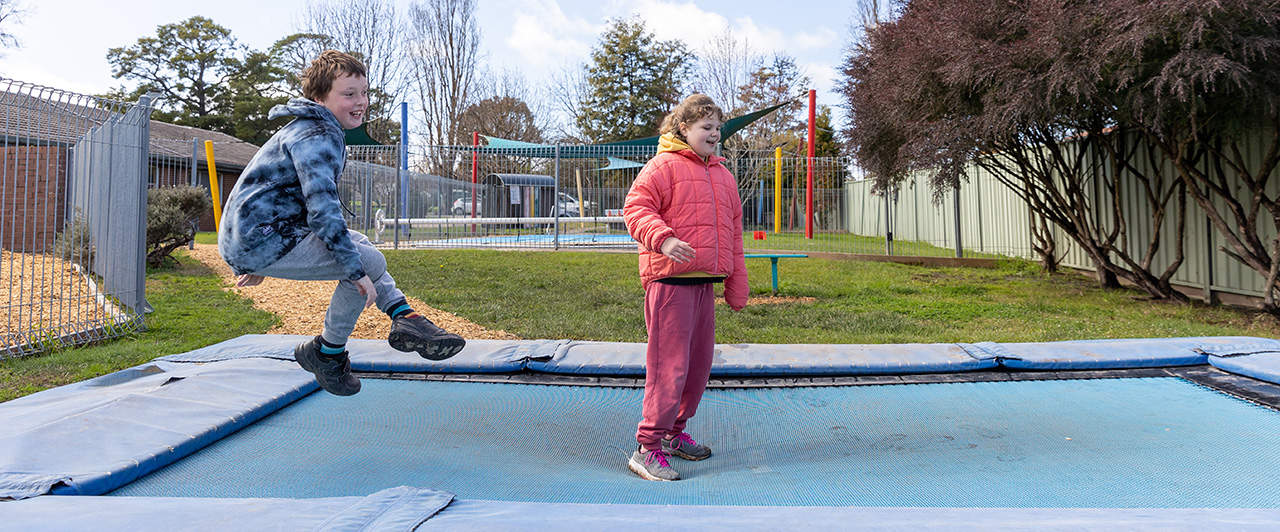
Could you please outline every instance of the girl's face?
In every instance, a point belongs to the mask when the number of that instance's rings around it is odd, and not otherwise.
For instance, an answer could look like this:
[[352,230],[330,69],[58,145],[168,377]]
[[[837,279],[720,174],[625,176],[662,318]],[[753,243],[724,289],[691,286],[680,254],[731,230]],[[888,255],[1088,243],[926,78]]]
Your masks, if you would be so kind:
[[722,123],[715,115],[710,115],[690,124],[681,125],[680,131],[696,154],[705,159],[714,154],[716,146],[720,139],[720,130]]
[[334,80],[328,93],[317,101],[333,113],[339,122],[343,129],[353,129],[362,124],[368,103],[368,85],[367,80],[364,76],[347,74]]

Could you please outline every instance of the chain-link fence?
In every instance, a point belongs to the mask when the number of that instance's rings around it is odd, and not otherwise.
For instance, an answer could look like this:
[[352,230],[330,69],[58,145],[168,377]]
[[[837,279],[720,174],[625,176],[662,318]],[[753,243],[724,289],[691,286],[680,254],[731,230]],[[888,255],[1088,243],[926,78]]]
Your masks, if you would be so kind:
[[[392,247],[422,248],[445,247],[544,248],[562,249],[635,248],[620,217],[626,193],[642,167],[655,153],[654,146],[549,146],[497,148],[462,146],[432,146],[405,154],[410,171],[399,171],[401,154],[398,147],[349,146],[348,163],[339,184],[350,228],[367,233],[372,240]],[[757,249],[867,253],[885,249],[881,242],[851,234],[848,195],[842,187],[853,167],[845,158],[814,158],[814,188],[811,203],[805,188],[808,172],[808,159],[748,153],[735,155],[724,164],[738,179],[748,248]],[[809,204],[813,211],[812,238],[805,238]]]
[[145,299],[145,226],[150,97],[133,104],[77,94],[8,79],[0,79],[0,131],[4,131],[0,159],[0,283],[5,289],[2,304],[6,315],[0,323],[0,358],[22,355],[61,345],[82,343],[119,335],[140,326],[147,307]]

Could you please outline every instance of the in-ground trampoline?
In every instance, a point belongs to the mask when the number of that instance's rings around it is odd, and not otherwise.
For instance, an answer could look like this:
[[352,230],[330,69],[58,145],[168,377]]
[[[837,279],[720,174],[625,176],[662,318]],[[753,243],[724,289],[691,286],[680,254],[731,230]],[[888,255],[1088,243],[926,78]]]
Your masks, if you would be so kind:
[[353,365],[365,378],[362,392],[346,399],[324,394],[290,356],[301,337],[250,335],[0,405],[0,498],[0,529],[518,529],[574,527],[585,529],[720,528],[1078,528],[1082,527],[1275,529],[1280,523],[1280,414],[1280,340],[1240,337],[1084,341],[1031,344],[801,345],[718,345],[712,385],[688,430],[716,451],[704,462],[673,461],[685,480],[669,483],[642,481],[625,469],[642,395],[644,344],[568,341],[471,341],[463,352],[447,362],[428,362],[373,341],[352,342]]

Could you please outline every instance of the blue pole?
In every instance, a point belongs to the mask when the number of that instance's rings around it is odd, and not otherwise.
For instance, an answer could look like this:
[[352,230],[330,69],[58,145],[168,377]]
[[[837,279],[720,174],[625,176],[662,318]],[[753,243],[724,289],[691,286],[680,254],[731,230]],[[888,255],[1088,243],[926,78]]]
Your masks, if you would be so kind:
[[762,224],[763,204],[763,182],[761,182],[759,187],[757,187],[756,198],[755,221],[756,225]]
[[[400,191],[398,199],[399,203],[396,210],[395,218],[399,219],[408,217],[406,212],[408,189],[407,183],[408,173],[408,151],[407,147],[408,137],[408,113],[407,102],[401,102],[400,107],[400,166],[399,187]],[[396,238],[396,247],[398,247],[400,222],[397,219],[395,232]]]
[[772,292],[775,297],[778,293],[779,288],[778,283],[778,265],[779,257],[771,257],[772,281]]
[[401,102],[400,107],[400,168],[405,172],[401,174],[402,186],[402,194],[401,201],[402,205],[407,202],[407,188],[404,182],[407,178],[408,162],[408,152],[407,148],[408,136],[408,128],[407,124],[408,118],[408,113],[407,102]]

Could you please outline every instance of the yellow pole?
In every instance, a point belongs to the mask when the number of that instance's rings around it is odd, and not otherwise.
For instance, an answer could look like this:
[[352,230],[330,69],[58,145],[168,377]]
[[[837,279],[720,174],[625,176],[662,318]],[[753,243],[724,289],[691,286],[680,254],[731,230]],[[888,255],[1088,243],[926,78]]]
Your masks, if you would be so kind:
[[221,206],[220,205],[220,195],[217,177],[214,157],[213,144],[212,140],[205,140],[205,148],[211,193],[212,197],[215,223],[215,233],[220,223]]
[[774,234],[780,234],[782,203],[782,171],[781,167],[782,159],[782,148],[778,146],[775,150],[774,214]]

